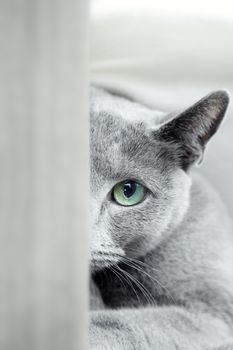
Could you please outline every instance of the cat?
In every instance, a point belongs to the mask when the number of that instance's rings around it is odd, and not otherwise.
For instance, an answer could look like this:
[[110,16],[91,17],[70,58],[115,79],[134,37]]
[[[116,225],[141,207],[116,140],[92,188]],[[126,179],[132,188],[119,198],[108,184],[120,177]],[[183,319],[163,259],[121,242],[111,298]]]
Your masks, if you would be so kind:
[[90,349],[133,350],[214,350],[233,349],[233,235],[232,224],[226,209],[215,191],[194,169],[194,165],[201,162],[206,144],[218,128],[225,114],[229,101],[229,95],[224,91],[215,91],[180,113],[168,114],[152,110],[132,100],[97,87],[92,87],[90,98],[90,135],[91,219],[90,264],[92,292],[89,335],[90,339]]

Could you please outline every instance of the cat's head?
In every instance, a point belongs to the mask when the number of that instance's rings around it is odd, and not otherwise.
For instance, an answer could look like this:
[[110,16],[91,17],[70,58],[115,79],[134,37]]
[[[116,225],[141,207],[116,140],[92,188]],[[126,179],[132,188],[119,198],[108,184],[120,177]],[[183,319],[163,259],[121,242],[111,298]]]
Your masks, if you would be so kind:
[[216,131],[225,113],[229,100],[227,93],[223,91],[214,92],[201,100],[180,114],[168,115],[151,110],[125,98],[114,95],[100,89],[92,88],[90,101],[91,131],[91,238],[90,244],[92,269],[97,270],[116,263],[125,257],[137,257],[152,249],[182,220],[189,205],[189,197],[191,181],[189,174],[192,165],[199,162],[202,156],[206,143]]

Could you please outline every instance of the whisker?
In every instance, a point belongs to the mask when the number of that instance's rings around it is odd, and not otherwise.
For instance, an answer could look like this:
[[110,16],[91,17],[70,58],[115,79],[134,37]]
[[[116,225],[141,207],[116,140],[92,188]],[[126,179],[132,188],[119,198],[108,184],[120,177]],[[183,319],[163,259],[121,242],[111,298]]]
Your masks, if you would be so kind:
[[[111,267],[115,269],[116,268],[118,272],[121,276],[132,289],[137,298],[137,299],[140,303],[141,301],[139,297],[138,294],[133,286],[133,285],[130,279],[126,277],[128,276],[126,275],[125,277],[124,275],[124,271],[122,270],[116,265],[117,266],[112,267],[114,266]],[[115,271],[116,273],[116,270]]]
[[122,259],[126,259],[128,261],[129,259],[131,263],[134,264],[144,273],[150,278],[152,279],[161,286],[161,288],[165,290],[165,291],[169,291],[166,288],[166,286],[162,285],[160,281],[156,279],[155,279],[147,272],[141,268],[142,267],[137,265],[143,265],[141,266],[148,267],[150,269],[155,270],[153,271],[159,272],[159,270],[155,269],[151,266],[150,265],[143,262],[139,260],[131,258],[126,257],[122,257]]
[[[155,267],[139,259],[144,257],[142,256],[138,258],[138,259],[126,256],[127,255],[118,254],[118,258],[120,259],[124,258],[124,257],[128,259],[136,262],[142,265],[146,265],[144,266],[151,268],[149,269],[156,271],[154,272],[159,272],[160,270],[155,268]],[[133,253],[138,253],[138,251],[134,249],[130,248],[131,249],[127,248],[127,250],[132,252]]]
[[[122,257],[123,260],[125,264],[132,268],[136,269],[137,271],[141,272],[149,278],[155,285],[159,285],[167,294],[170,300],[169,300],[171,303],[171,300],[174,305],[175,301],[170,293],[166,287],[162,285],[160,281],[159,281],[153,277],[147,272],[140,267],[142,266],[138,266],[138,261],[137,261],[134,259],[130,259],[130,261],[127,260],[130,258],[126,257]],[[134,261],[131,261],[132,260]]]
[[117,275],[117,277],[123,285],[126,290],[126,286],[123,279],[122,280],[122,276],[118,273],[120,272],[117,272],[114,268],[114,266],[110,266],[109,269],[116,277]]
[[[148,268],[153,271],[158,272],[159,270],[148,264],[140,260],[122,255],[118,258],[123,262],[130,267],[135,269],[147,276],[153,283],[158,285],[160,288],[166,292],[169,302],[173,304],[177,304],[176,303],[174,299],[165,285],[164,285],[158,280],[151,276],[148,272],[144,270],[146,268]],[[143,270],[142,265],[144,268],[144,269]],[[128,264],[130,263],[131,265]]]
[[118,269],[127,276],[128,276],[128,278],[132,280],[140,290],[146,299],[148,303],[153,305],[155,302],[155,300],[153,296],[141,282],[135,277],[127,271],[126,271],[122,269],[118,266]]
[[[123,270],[124,271],[125,271],[138,287],[146,298],[148,303],[150,304],[152,300],[154,304],[154,299],[152,295],[144,285],[134,276],[127,271]],[[127,265],[130,267],[131,267],[130,265],[126,264]]]

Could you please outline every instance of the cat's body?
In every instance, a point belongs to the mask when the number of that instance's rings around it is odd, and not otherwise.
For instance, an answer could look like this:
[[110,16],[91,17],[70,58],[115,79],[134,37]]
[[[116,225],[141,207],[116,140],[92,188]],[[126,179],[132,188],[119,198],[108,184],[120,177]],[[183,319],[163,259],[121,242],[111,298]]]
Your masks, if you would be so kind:
[[[190,168],[201,156],[205,144],[214,132],[223,116],[228,101],[225,93],[216,93],[193,108],[167,122],[171,117],[147,109],[135,103],[93,88],[91,98],[91,168],[91,192],[93,205],[92,218],[91,257],[92,277],[98,290],[98,306],[94,305],[91,314],[90,337],[91,349],[119,349],[200,350],[229,349],[233,348],[233,233],[230,219],[218,196],[212,188],[197,174],[190,175]],[[149,190],[142,202],[129,207],[119,205],[113,200],[111,191],[117,183],[127,179],[134,179],[144,184]],[[189,124],[184,125],[187,118]]]

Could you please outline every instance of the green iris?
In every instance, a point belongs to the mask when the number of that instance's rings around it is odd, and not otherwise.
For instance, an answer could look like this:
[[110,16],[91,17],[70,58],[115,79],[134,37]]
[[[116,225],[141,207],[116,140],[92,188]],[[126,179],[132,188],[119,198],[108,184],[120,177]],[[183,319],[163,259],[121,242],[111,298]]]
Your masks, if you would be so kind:
[[146,188],[140,184],[132,180],[126,180],[115,185],[113,189],[113,198],[119,205],[126,206],[131,206],[135,205],[139,203],[144,199],[146,192]]

